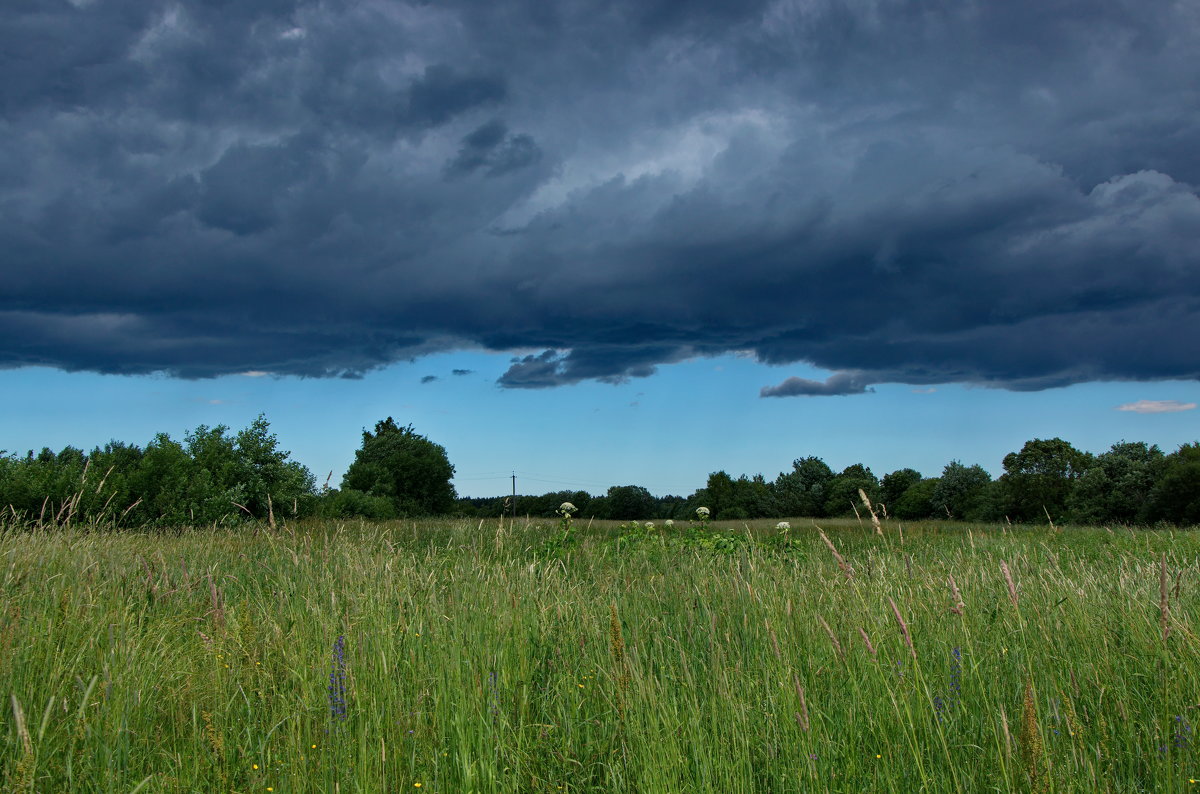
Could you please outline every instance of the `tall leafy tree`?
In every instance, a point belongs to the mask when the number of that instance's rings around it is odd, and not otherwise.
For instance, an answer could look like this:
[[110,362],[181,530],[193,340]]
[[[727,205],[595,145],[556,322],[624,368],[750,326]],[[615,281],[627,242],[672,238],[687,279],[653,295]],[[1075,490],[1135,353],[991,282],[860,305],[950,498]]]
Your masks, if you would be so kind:
[[922,475],[914,469],[904,468],[885,475],[882,479],[880,490],[880,499],[891,513],[896,503],[907,490],[918,482],[922,480]]
[[915,483],[906,490],[898,499],[894,500],[889,509],[890,516],[904,520],[916,520],[934,517],[933,495],[939,483],[939,478],[926,478]]
[[1013,520],[1032,522],[1044,522],[1047,517],[1062,517],[1066,512],[1066,502],[1075,482],[1093,463],[1093,455],[1077,450],[1069,443],[1059,438],[1045,439],[1034,439],[1025,443],[1021,451],[1006,455],[1002,462],[1006,473],[1001,477],[1005,513]]
[[375,424],[374,432],[364,430],[362,444],[343,480],[343,487],[390,500],[399,516],[432,515],[449,513],[454,509],[455,491],[451,482],[455,470],[442,446],[415,432],[412,426],[399,426],[391,416]]
[[277,436],[270,432],[266,417],[260,414],[248,427],[237,433],[234,442],[238,462],[237,473],[245,499],[244,505],[257,517],[262,518],[272,509],[281,514],[306,514],[310,511],[315,482],[313,475],[304,465],[290,459],[290,451],[279,450]]
[[985,507],[985,495],[992,480],[991,475],[979,465],[967,466],[956,460],[946,465],[932,494],[932,504],[935,515],[961,520],[977,520],[982,517]]
[[857,510],[860,514],[865,512],[859,492],[860,488],[873,501],[878,501],[879,482],[868,467],[862,464],[854,464],[847,467],[830,482],[827,491],[825,509],[826,515],[849,515]]
[[713,518],[718,518],[733,509],[735,505],[735,486],[733,478],[723,470],[710,473],[704,490],[706,494],[708,502],[707,506],[710,510]]
[[1068,507],[1072,519],[1078,522],[1098,524],[1114,522],[1128,524],[1145,521],[1150,517],[1151,503],[1148,498],[1167,465],[1167,458],[1157,445],[1122,441],[1112,446],[1109,451],[1096,456],[1093,464],[1077,480],[1068,499]]
[[644,487],[632,485],[610,487],[607,492],[607,512],[609,518],[620,520],[643,520],[656,517],[658,505],[657,501],[651,493]]
[[1166,457],[1161,475],[1149,495],[1147,519],[1154,521],[1166,521],[1181,525],[1200,525],[1200,442],[1182,445],[1177,451]]
[[781,473],[772,484],[777,512],[783,516],[825,516],[826,491],[835,474],[820,457],[811,456],[794,460],[790,472]]

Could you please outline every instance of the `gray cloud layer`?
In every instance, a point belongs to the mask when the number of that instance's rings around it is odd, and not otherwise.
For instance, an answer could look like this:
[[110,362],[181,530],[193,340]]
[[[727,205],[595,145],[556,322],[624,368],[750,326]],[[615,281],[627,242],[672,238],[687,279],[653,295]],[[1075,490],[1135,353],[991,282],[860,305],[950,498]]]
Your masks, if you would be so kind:
[[1034,390],[1093,379],[1200,378],[1200,16],[1189,2],[744,2],[356,2],[172,3],[135,0],[6,2],[0,14],[0,364],[199,377],[250,370],[311,376],[355,376],[393,361],[466,346],[519,352],[500,384],[526,389],[650,375],[658,364],[737,350],[773,364],[804,362],[840,372],[825,383],[788,379],[763,396],[862,392],[871,382],[966,382]]
[[794,377],[789,377],[777,386],[763,387],[760,392],[761,397],[821,396],[860,394],[873,391],[858,373],[841,372],[832,375],[824,381],[819,381]]

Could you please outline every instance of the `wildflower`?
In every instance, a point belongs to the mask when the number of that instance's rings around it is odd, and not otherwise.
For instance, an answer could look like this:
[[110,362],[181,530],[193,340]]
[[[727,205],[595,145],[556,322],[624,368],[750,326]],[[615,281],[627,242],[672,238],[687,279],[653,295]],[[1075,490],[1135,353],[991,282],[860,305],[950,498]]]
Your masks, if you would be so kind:
[[876,754],[876,758],[879,759],[883,758],[882,757],[882,755],[880,754]]
[[259,768],[260,767],[256,764],[253,764],[252,767],[254,770],[258,770]]
[[698,507],[695,512],[698,518],[702,520],[708,518],[710,514],[709,508],[705,507]]
[[781,521],[777,523],[776,528],[778,530],[785,531],[790,530],[790,523],[786,521]]
[[419,782],[415,782],[413,786],[418,788],[422,786],[423,785]]
[[1192,727],[1182,715],[1175,716],[1175,731],[1173,739],[1173,745],[1175,749],[1186,749],[1191,743]]
[[654,528],[654,526],[655,526],[653,522],[646,522],[644,526],[645,526],[645,528],[649,530]]
[[668,519],[664,521],[664,526],[668,528],[672,527],[674,523],[672,519]]
[[576,506],[569,502],[563,502],[560,506],[557,512],[561,515],[565,517],[577,512]]

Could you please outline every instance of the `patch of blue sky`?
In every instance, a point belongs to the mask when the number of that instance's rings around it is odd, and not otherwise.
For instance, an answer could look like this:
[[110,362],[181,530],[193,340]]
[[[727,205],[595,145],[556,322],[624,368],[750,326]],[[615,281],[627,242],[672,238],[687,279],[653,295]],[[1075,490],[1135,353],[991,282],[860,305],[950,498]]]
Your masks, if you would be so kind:
[[445,446],[457,472],[455,483],[461,495],[487,496],[509,493],[513,470],[521,494],[571,489],[602,493],[611,485],[641,484],[657,494],[688,494],[702,486],[711,471],[774,477],[801,456],[818,455],[836,470],[861,461],[879,476],[906,466],[935,477],[952,458],[1001,474],[1003,456],[1032,438],[1062,437],[1082,449],[1100,453],[1119,440],[1154,442],[1168,452],[1199,437],[1195,410],[1146,413],[1115,408],[1142,400],[1172,400],[1184,405],[1200,402],[1200,384],[1185,381],[1088,383],[1037,392],[1014,392],[949,384],[927,388],[880,383],[871,394],[760,399],[758,389],[790,375],[821,380],[829,373],[804,366],[770,367],[734,354],[659,367],[658,374],[617,385],[593,382],[542,390],[503,390],[495,384],[512,358],[505,354],[458,352],[398,363],[355,380],[235,375],[197,382],[158,376],[115,376],[32,368],[0,371],[0,448],[12,453],[71,445],[88,449],[114,439],[145,446],[159,431],[177,438],[200,424],[242,428],[263,412],[281,443],[323,483],[329,474],[335,488],[361,442],[360,432],[389,415]]

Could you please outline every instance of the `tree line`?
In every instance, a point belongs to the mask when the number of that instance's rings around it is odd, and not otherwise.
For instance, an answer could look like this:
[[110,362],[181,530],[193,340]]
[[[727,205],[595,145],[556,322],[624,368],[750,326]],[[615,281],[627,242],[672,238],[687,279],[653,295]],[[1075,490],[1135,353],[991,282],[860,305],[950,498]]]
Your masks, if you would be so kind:
[[704,505],[718,522],[759,518],[851,516],[864,509],[859,492],[865,493],[880,514],[904,520],[947,518],[955,520],[1108,524],[1200,524],[1200,443],[1185,444],[1168,455],[1155,445],[1122,441],[1097,456],[1077,449],[1062,439],[1034,439],[1003,459],[1004,474],[995,479],[981,466],[952,461],[934,478],[907,467],[879,477],[860,462],[835,473],[820,457],[801,457],[774,479],[715,471],[691,496],[656,496],[640,485],[614,486],[598,497],[584,491],[557,491],[539,495],[459,499],[451,482],[455,471],[443,447],[389,417],[362,433],[362,442],[338,489],[318,484],[310,471],[281,449],[265,417],[260,416],[242,431],[201,425],[177,441],[162,432],[144,447],[113,441],[88,453],[73,447],[18,455],[0,451],[0,508],[7,520],[46,524],[101,524],[119,526],[183,526],[308,517],[390,519],[434,515],[494,517],[507,513],[552,518],[563,501],[575,504],[579,517],[626,520],[688,520]]
[[362,443],[338,490],[317,484],[311,472],[280,447],[263,415],[236,434],[224,425],[196,427],[178,441],[162,432],[144,447],[113,441],[88,453],[69,445],[57,453],[48,448],[21,456],[0,451],[0,514],[5,520],[38,524],[99,524],[117,526],[168,526],[205,525],[311,517],[384,519],[453,513],[456,495],[450,481],[454,472],[443,447],[388,418],[363,433]]
[[1200,524],[1200,443],[1185,444],[1168,455],[1157,446],[1139,442],[1120,442],[1098,455],[1081,451],[1060,438],[1030,440],[1003,459],[1003,474],[995,479],[981,466],[951,460],[937,477],[927,477],[908,467],[877,477],[866,464],[856,463],[836,473],[819,456],[794,459],[791,469],[768,481],[761,475],[732,477],[723,470],[709,474],[706,485],[689,496],[655,496],[639,485],[610,487],[605,495],[594,497],[584,491],[559,491],[537,496],[517,496],[514,510],[509,497],[458,499],[459,513],[471,516],[497,516],[509,509],[520,515],[552,517],[563,500],[578,506],[580,516],[625,520],[691,520],[697,507],[708,506],[715,521],[759,518],[852,516],[865,511],[859,491],[864,492],[880,515],[909,521],[934,518],[987,522],[1119,524]]

